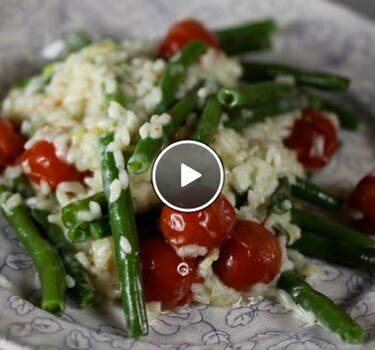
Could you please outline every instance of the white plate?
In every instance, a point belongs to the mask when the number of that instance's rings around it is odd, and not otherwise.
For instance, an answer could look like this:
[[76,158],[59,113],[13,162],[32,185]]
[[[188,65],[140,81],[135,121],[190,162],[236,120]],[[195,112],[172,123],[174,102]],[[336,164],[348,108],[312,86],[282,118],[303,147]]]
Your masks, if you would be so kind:
[[[276,17],[280,25],[275,51],[265,56],[317,69],[326,69],[343,73],[354,79],[349,93],[341,97],[340,103],[354,106],[359,113],[364,115],[375,111],[375,28],[372,23],[346,10],[324,1],[286,0],[209,0],[169,1],[165,0],[101,1],[84,0],[78,1],[41,0],[4,1],[0,3],[0,80],[4,88],[42,64],[38,55],[41,47],[73,29],[84,28],[98,38],[104,36],[150,38],[161,37],[171,23],[178,18],[189,16],[199,18],[212,27],[216,28],[266,16]],[[30,304],[38,301],[40,294],[34,283],[35,271],[29,256],[5,221],[1,219],[0,248],[0,273],[8,277],[14,284],[13,292],[0,288],[0,333],[9,340],[38,349],[138,349],[142,350],[163,348],[176,349],[247,349],[343,349],[350,346],[342,343],[337,337],[318,325],[307,325],[277,304],[267,300],[231,309],[221,309],[202,306],[192,307],[183,312],[166,314],[150,326],[150,335],[138,341],[126,339],[121,308],[104,306],[88,310],[81,310],[70,300],[65,316],[57,318]],[[336,266],[319,263],[323,271],[322,281],[315,286],[345,308],[369,333],[362,348],[374,349],[375,342],[375,289],[369,275]],[[374,131],[369,118],[367,124],[357,133],[342,132],[343,146],[335,158],[318,178],[320,182],[346,192],[357,180],[374,167],[375,149],[373,142]],[[1,339],[0,348],[13,349],[10,344]]]

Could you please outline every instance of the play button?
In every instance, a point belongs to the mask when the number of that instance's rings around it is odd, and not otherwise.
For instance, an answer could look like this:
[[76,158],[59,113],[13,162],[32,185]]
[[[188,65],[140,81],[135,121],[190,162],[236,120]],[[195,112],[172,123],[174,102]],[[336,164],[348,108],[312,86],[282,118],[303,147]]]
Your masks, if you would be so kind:
[[154,163],[152,171],[152,181],[154,189],[161,200],[168,206],[176,210],[186,212],[191,212],[203,209],[212,203],[218,196],[222,190],[224,179],[224,172],[222,164],[219,157],[211,148],[204,144],[196,141],[188,140],[183,140],[172,144],[167,147],[159,154]]
[[203,175],[190,167],[183,163],[181,164],[180,173],[180,180],[181,178],[180,185],[182,187],[184,187],[188,185],[198,179]]

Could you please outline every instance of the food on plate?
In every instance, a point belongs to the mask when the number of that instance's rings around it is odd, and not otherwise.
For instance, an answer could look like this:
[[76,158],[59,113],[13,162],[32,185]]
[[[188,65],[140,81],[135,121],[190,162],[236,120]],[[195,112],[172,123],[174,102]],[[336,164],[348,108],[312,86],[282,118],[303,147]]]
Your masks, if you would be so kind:
[[234,228],[233,236],[221,246],[218,259],[214,262],[213,267],[215,272],[223,283],[239,291],[247,291],[252,286],[257,283],[270,283],[280,271],[282,253],[279,241],[274,235],[261,224],[248,220],[239,220]]
[[303,164],[304,168],[308,170],[321,168],[327,164],[331,158],[336,152],[339,146],[337,133],[335,127],[332,122],[314,108],[307,108],[302,110],[302,116],[294,122],[293,127],[288,137],[284,139],[284,143],[288,148],[292,149],[296,152],[298,160]]
[[372,174],[368,174],[359,182],[353,191],[349,199],[349,204],[353,211],[352,213],[353,217],[361,228],[370,234],[374,234],[375,230],[375,210],[374,212],[375,204],[375,176]]
[[[122,300],[129,336],[138,337],[148,333],[148,310],[166,311],[194,302],[226,307],[260,297],[272,297],[292,308],[300,307],[347,342],[358,343],[365,337],[362,328],[324,295],[314,290],[304,279],[311,278],[309,265],[298,253],[363,269],[373,269],[374,241],[361,232],[314,213],[314,209],[335,211],[344,210],[344,199],[308,181],[308,173],[324,168],[339,150],[338,127],[355,130],[361,122],[357,115],[332,102],[315,89],[333,92],[345,90],[349,85],[349,79],[335,74],[306,70],[282,64],[253,61],[241,54],[270,48],[276,25],[271,18],[213,32],[195,19],[186,19],[174,24],[159,44],[127,40],[118,43],[111,40],[93,42],[84,32],[75,32],[45,48],[42,55],[49,60],[41,74],[26,79],[10,90],[3,102],[0,123],[0,164],[1,168],[0,209],[32,256],[42,287],[42,308],[58,315],[65,311],[65,292],[72,292],[82,308],[89,307],[102,298]],[[210,206],[196,212],[180,212],[162,205],[151,186],[151,167],[158,153],[168,144],[181,139],[192,139],[211,146],[221,159],[225,169],[225,180],[222,192]],[[369,175],[356,188],[349,200],[356,218],[370,230],[375,228],[372,208],[373,176]]]
[[13,125],[7,120],[2,118],[0,121],[0,165],[2,168],[13,164],[15,161],[23,151],[23,145],[25,141],[24,136],[19,133],[15,132]]
[[185,256],[194,257],[208,254],[206,253],[214,248],[219,247],[233,235],[234,227],[236,223],[236,215],[235,210],[230,202],[221,194],[210,206],[197,212],[185,213],[180,212],[166,206],[163,209],[160,216],[160,229],[164,237],[164,240],[174,248],[179,256]]

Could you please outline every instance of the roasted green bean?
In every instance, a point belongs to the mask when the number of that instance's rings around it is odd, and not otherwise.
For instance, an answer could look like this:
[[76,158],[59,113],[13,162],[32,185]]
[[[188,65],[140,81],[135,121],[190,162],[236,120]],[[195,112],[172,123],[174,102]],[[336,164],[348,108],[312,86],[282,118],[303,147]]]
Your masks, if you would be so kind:
[[358,343],[362,341],[365,335],[364,330],[341,309],[337,306],[331,300],[321,293],[315,290],[299,276],[290,271],[286,271],[281,274],[277,284],[278,288],[285,290],[293,299],[300,306],[307,311],[311,311],[317,319],[320,322],[332,331],[338,334],[345,342],[352,343]]
[[125,188],[121,187],[117,198],[113,199],[111,195],[111,187],[115,181],[119,181],[119,170],[116,165],[113,152],[108,150],[108,146],[113,140],[113,133],[108,133],[100,136],[99,140],[102,178],[103,182],[104,191],[108,204],[109,219],[114,243],[116,263],[121,287],[121,297],[126,319],[129,335],[131,337],[137,337],[148,334],[148,326],[143,288],[141,266],[136,225],[132,199],[129,185]]
[[42,300],[41,307],[45,310],[58,315],[62,314],[65,309],[65,296],[66,286],[64,269],[60,260],[56,252],[49,243],[42,238],[37,228],[34,224],[30,216],[26,207],[22,202],[20,195],[11,193],[6,190],[5,186],[0,186],[0,210],[2,214],[13,228],[17,236],[24,245],[30,254],[34,264],[38,272],[42,287]]
[[59,255],[67,273],[74,279],[74,285],[72,288],[73,293],[79,301],[80,307],[86,308],[92,305],[95,299],[96,293],[88,275],[75,256],[75,251],[65,237],[64,234],[59,226],[53,223],[49,222],[48,218],[49,214],[47,211],[38,209],[32,209],[31,214],[34,220],[40,228],[42,233],[55,248]]
[[304,230],[313,232],[336,240],[354,244],[364,247],[374,247],[375,242],[371,238],[364,234],[360,232],[350,228],[344,226],[334,222],[321,216],[316,215],[304,210],[293,207],[291,213],[292,211],[292,221]]

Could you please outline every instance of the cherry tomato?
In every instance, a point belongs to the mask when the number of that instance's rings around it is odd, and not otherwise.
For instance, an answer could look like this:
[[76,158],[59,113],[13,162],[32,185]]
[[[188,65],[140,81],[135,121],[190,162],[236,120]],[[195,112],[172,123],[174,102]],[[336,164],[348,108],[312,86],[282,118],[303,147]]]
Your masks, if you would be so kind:
[[[188,304],[193,301],[194,301],[194,293],[190,290],[185,296],[184,298],[179,301],[178,306],[183,306]],[[204,278],[201,276],[195,276],[195,277],[192,282],[192,284],[202,284],[205,282],[205,278]]]
[[21,156],[21,164],[24,172],[30,180],[39,183],[43,180],[48,183],[52,190],[55,190],[59,183],[69,181],[77,181],[81,182],[87,174],[78,171],[75,166],[67,163],[57,157],[54,145],[47,141],[42,140],[37,142],[29,149],[24,152]]
[[350,207],[354,209],[359,215],[359,217],[354,219],[356,219],[360,227],[370,234],[375,234],[375,175],[369,174],[362,179],[357,185],[351,195],[350,194],[349,203]]
[[161,302],[163,310],[171,309],[182,303],[189,302],[188,298],[190,294],[191,285],[196,277],[196,271],[197,263],[195,259],[184,259],[178,256],[172,247],[165,242],[161,238],[155,237],[149,237],[141,240],[140,245],[140,252],[142,264],[142,272],[146,302],[157,301]]
[[339,145],[336,128],[330,120],[314,108],[305,108],[302,113],[302,117],[296,120],[289,136],[284,141],[285,146],[295,151],[297,155],[298,160],[302,163],[305,168],[310,170],[323,168],[326,165],[337,150]]
[[168,207],[164,207],[161,214],[160,227],[166,241],[174,247],[180,256],[193,257],[200,255],[204,255],[213,248],[218,247],[230,237],[236,221],[236,214],[234,208],[224,196],[220,195],[209,207],[197,212],[185,213],[177,211]]
[[12,165],[21,154],[23,151],[23,146],[26,140],[24,136],[16,132],[15,131],[12,124],[7,120],[1,117],[0,118],[0,166],[5,166]]
[[174,55],[176,53],[189,42],[194,39],[202,41],[206,43],[210,47],[214,48],[219,49],[219,44],[217,38],[201,23],[193,19],[186,19],[176,23],[171,27],[166,36],[162,42],[159,49],[159,57],[167,59]]
[[213,266],[214,270],[224,284],[241,291],[246,291],[253,285],[260,282],[267,283],[271,281],[280,270],[282,253],[279,243],[276,237],[262,225],[251,221],[243,220],[245,221],[238,221],[234,229],[234,235],[220,249],[220,254],[218,260],[214,262]]

